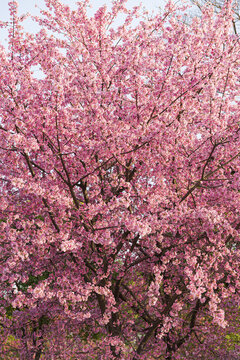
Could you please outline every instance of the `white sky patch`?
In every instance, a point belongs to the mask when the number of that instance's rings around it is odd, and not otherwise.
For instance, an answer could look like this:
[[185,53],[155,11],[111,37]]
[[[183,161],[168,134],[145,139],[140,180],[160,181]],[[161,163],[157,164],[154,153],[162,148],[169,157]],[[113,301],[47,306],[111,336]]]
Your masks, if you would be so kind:
[[40,65],[33,65],[32,67],[31,65],[31,70],[33,73],[33,77],[35,77],[37,79],[44,79],[46,77],[43,71],[42,70]]

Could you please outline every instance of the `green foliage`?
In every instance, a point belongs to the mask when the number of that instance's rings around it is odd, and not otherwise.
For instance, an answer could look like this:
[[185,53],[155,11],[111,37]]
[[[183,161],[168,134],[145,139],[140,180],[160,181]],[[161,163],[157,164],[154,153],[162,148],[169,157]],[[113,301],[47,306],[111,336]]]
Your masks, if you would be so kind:
[[39,215],[34,218],[42,221],[46,220],[44,218],[44,216],[40,215]]
[[227,340],[227,346],[229,350],[234,350],[236,346],[236,345],[240,345],[240,334],[235,333],[231,333],[225,336],[225,337]]
[[29,279],[25,282],[18,282],[17,284],[18,290],[22,290],[20,291],[25,292],[29,286],[32,286],[34,288],[39,282],[44,280],[48,278],[50,273],[47,271],[45,271],[40,275],[35,276],[30,273],[29,275]]
[[7,306],[6,309],[6,315],[10,320],[12,317],[12,315],[15,309],[11,304]]

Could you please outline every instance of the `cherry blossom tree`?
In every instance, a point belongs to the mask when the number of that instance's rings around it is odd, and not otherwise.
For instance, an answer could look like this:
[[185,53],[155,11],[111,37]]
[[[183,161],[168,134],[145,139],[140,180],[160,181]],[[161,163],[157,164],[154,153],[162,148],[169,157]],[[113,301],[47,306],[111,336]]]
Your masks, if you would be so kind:
[[[228,1],[217,15],[210,7],[203,8],[201,17],[192,19],[191,24],[185,25],[177,8],[169,1],[164,11],[151,17],[139,8],[128,10],[123,0],[113,0],[111,9],[102,6],[91,18],[87,11],[89,2],[79,2],[75,11],[55,0],[44,0],[48,9],[35,19],[42,29],[35,35],[26,33],[15,1],[9,1],[12,25],[1,23],[9,29],[8,50],[1,46],[0,109],[0,166],[1,170],[0,203],[0,275],[0,334],[2,359],[130,359],[239,359],[240,354],[238,333],[240,278],[239,259],[240,201],[240,110],[239,101],[240,49],[238,36],[232,32],[232,5]],[[120,14],[125,15],[121,25],[116,26],[115,21]],[[42,73],[36,76],[36,68]]]

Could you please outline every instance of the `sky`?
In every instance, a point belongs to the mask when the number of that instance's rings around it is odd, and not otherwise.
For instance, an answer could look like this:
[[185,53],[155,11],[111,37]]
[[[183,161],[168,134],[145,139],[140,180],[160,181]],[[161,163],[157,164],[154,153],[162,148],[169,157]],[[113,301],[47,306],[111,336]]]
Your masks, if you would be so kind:
[[[39,12],[38,11],[35,6],[42,8],[44,8],[44,0],[18,0],[19,8],[20,13],[25,13],[27,12],[36,14]],[[162,6],[165,2],[165,0],[141,0],[141,1],[143,5],[144,6],[150,10],[155,9],[157,9],[157,7]],[[0,18],[1,20],[5,20],[9,19],[8,4],[8,0],[1,0],[0,13]],[[96,9],[104,4],[108,5],[112,4],[110,0],[91,0],[91,3],[93,7],[93,9]],[[140,1],[138,0],[128,0],[128,6],[131,7],[138,5]],[[62,2],[69,5],[74,7],[74,5],[77,0],[62,0]]]
[[[44,0],[18,0],[19,10],[20,15],[24,14],[29,13],[33,15],[39,15],[39,8],[44,9],[45,8],[44,4]],[[159,7],[163,8],[167,0],[141,0],[143,6],[147,8],[150,11],[157,11]],[[0,0],[0,21],[9,21],[9,15],[8,4],[9,0]],[[92,8],[89,13],[94,13],[99,7],[105,4],[110,6],[111,2],[110,0],[91,0]],[[30,32],[34,32],[38,31],[38,26],[28,19],[25,23],[26,30]],[[0,30],[0,43],[6,46],[7,31]],[[130,8],[139,5],[140,0],[128,0],[127,5]],[[73,8],[74,8],[76,0],[62,0],[62,2],[68,5]]]

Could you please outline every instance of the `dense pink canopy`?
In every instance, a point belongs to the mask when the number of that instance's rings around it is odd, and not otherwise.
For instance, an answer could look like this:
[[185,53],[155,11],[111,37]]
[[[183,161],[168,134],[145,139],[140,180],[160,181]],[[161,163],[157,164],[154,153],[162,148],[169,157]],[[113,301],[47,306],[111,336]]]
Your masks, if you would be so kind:
[[[36,18],[42,29],[35,35],[24,33],[14,0],[9,3],[12,19],[9,29],[9,48],[0,48],[0,228],[0,316],[1,356],[5,359],[99,359],[149,360],[156,359],[239,359],[240,349],[232,339],[238,328],[239,282],[240,178],[240,108],[239,104],[240,54],[239,38],[232,34],[231,3],[227,4],[217,16],[206,6],[201,17],[192,19],[190,24],[184,23],[179,10],[170,2],[163,12],[151,17],[137,9],[127,10],[122,0],[113,1],[111,11],[102,6],[92,18],[87,15],[87,2],[79,2],[75,11],[55,0],[45,0],[48,10],[42,12],[42,18]],[[123,12],[126,18],[121,26],[114,26],[115,18]]]

